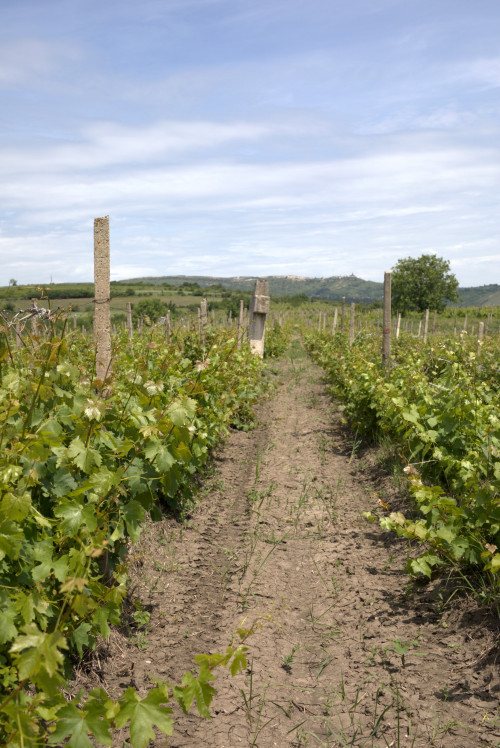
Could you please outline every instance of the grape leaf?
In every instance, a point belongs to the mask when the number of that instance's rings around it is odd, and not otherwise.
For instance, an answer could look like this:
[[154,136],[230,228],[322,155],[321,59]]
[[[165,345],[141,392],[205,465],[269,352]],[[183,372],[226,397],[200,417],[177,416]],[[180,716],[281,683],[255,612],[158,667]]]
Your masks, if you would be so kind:
[[65,744],[67,748],[95,748],[88,736],[90,732],[100,743],[108,746],[113,743],[109,731],[109,721],[101,718],[106,715],[103,707],[97,703],[92,703],[80,710],[72,702],[60,708],[57,715],[58,719],[55,730],[49,738],[50,745],[59,744],[70,734],[70,740]]
[[152,689],[143,700],[130,686],[119,700],[120,710],[116,718],[116,726],[121,729],[130,719],[130,737],[133,748],[145,748],[149,741],[156,739],[152,728],[154,724],[165,734],[172,735],[173,729],[172,710],[168,707],[163,706],[168,700],[165,689],[159,688]]

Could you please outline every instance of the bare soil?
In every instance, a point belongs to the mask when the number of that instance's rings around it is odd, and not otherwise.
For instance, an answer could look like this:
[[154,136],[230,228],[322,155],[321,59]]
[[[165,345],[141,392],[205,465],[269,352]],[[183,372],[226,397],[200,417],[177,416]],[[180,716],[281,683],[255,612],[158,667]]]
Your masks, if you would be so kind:
[[[145,694],[155,678],[178,683],[198,653],[223,652],[239,626],[257,628],[249,640],[248,671],[233,678],[225,671],[218,670],[211,720],[177,711],[173,737],[158,736],[155,746],[226,748],[238,746],[395,746],[473,748],[480,746],[500,746],[498,619],[457,590],[443,579],[424,585],[412,583],[404,571],[408,550],[407,544],[366,521],[361,512],[380,508],[380,501],[394,510],[404,506],[404,492],[381,467],[379,450],[363,447],[343,423],[341,408],[328,398],[319,370],[308,360],[296,340],[287,357],[273,367],[278,390],[259,410],[260,425],[248,433],[233,430],[215,458],[213,474],[205,481],[199,502],[188,521],[181,524],[170,518],[149,525],[139,544],[133,547],[131,601],[139,601],[152,614],[148,629],[114,632],[107,646],[107,657],[100,662],[102,682],[115,697],[131,684]],[[116,737],[117,747],[127,740],[125,734]]]

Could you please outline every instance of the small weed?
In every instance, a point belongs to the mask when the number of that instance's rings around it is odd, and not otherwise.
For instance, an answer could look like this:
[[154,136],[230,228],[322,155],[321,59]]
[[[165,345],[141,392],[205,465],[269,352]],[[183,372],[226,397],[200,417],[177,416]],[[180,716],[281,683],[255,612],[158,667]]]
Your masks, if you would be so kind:
[[300,649],[301,644],[298,644],[293,646],[291,652],[287,655],[283,655],[281,666],[289,675],[292,671],[292,667],[295,657],[296,652]]
[[[420,645],[420,639],[415,639],[409,642],[404,642],[400,639],[396,639],[394,640],[390,640],[392,644],[392,651],[401,657],[402,667],[405,668],[405,657],[409,650],[413,647]],[[418,656],[426,656],[426,653],[420,652],[414,652],[412,653]],[[387,648],[386,651],[390,651]]]
[[143,651],[148,650],[149,644],[146,633],[139,630],[132,640],[133,644],[137,647],[138,650]]
[[385,570],[389,569],[393,561],[394,557],[395,556],[391,553],[385,563],[383,569]]
[[134,600],[133,603],[136,609],[133,614],[133,618],[138,628],[148,628],[150,623],[150,613],[146,609],[143,603],[138,600]]

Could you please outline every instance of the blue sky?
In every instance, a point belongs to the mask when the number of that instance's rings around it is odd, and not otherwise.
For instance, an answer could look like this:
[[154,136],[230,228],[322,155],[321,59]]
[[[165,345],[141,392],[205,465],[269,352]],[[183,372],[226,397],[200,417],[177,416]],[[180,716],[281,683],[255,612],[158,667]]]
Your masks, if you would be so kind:
[[91,280],[93,276],[93,218],[110,214],[113,279],[150,275],[354,275],[379,282],[399,258],[433,252],[448,259],[462,286],[500,282],[500,3],[496,0],[219,0],[0,0],[0,284]]

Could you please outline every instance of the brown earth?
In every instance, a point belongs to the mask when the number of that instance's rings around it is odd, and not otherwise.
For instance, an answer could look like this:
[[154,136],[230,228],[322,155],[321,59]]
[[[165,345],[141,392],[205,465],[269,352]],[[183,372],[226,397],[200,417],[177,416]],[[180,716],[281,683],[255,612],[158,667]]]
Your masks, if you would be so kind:
[[[247,642],[249,650],[248,671],[233,678],[226,671],[218,670],[211,720],[176,710],[174,736],[158,736],[155,746],[226,748],[238,746],[377,746],[452,747],[500,746],[498,647],[499,620],[459,591],[444,580],[422,585],[411,582],[403,571],[409,550],[406,543],[365,520],[361,512],[381,510],[380,500],[393,510],[403,507],[404,493],[382,468],[380,451],[364,448],[343,424],[341,409],[326,394],[319,370],[307,358],[296,341],[287,358],[273,366],[278,392],[259,409],[260,426],[247,433],[233,430],[215,458],[213,475],[205,481],[199,502],[188,521],[182,524],[170,519],[149,525],[139,544],[133,548],[131,601],[140,601],[151,614],[149,627],[134,633],[114,632],[108,644],[108,657],[100,662],[102,682],[115,697],[131,684],[145,695],[154,678],[179,683],[184,671],[193,668],[197,653],[224,652],[238,626],[257,628]],[[115,746],[127,745],[125,734],[116,736]]]

